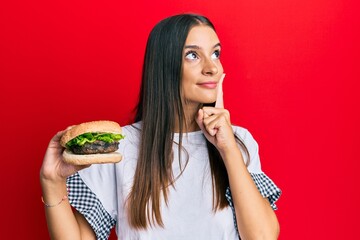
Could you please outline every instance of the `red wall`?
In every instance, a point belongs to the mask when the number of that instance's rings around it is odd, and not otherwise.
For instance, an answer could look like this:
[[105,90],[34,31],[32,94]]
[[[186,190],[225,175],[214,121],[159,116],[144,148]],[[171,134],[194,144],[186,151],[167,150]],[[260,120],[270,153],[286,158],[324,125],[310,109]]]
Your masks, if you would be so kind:
[[2,239],[48,239],[42,203],[40,199],[39,170],[48,141],[58,131],[69,125],[96,119],[112,119],[123,125],[130,122],[132,110],[136,101],[144,49],[147,36],[153,25],[166,16],[183,12],[195,12],[207,15],[216,24],[223,47],[222,61],[227,74],[224,84],[225,104],[232,114],[232,121],[249,129],[259,143],[263,169],[284,191],[279,201],[277,214],[281,225],[280,239],[354,239],[357,222],[353,219],[359,216],[359,182],[357,175],[359,164],[356,148],[359,143],[359,99],[359,19],[356,15],[359,10],[356,1],[335,0],[223,1],[164,1],[111,1],[3,1],[0,5],[0,20],[1,138],[3,170],[0,176],[2,183]]

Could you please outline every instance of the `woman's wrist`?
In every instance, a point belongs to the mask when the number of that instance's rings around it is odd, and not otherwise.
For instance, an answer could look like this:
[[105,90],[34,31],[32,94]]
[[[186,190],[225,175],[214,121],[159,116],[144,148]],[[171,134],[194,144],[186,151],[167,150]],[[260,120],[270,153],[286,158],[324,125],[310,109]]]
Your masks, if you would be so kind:
[[45,206],[47,207],[51,207],[56,206],[63,202],[63,201],[67,199],[68,193],[66,182],[67,181],[61,182],[54,182],[46,180],[42,180],[41,182],[42,190],[43,195],[42,195],[41,199]]
[[236,147],[234,147],[220,151],[222,158],[226,167],[227,168],[234,164],[235,162],[238,167],[239,164],[244,166],[245,168],[246,166],[244,162],[242,154],[240,150],[236,144]]
[[40,181],[42,189],[44,202],[49,203],[55,202],[64,197],[67,193],[66,179],[58,178],[50,179],[52,178],[47,178],[41,174],[40,175]]

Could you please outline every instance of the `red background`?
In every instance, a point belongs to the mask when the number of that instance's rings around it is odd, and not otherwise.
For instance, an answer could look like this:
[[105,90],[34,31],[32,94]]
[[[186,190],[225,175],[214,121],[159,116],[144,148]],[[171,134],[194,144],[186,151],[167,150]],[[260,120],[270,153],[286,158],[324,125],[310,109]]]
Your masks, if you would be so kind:
[[280,239],[355,239],[358,222],[360,199],[358,173],[359,163],[356,151],[359,132],[359,53],[360,27],[357,15],[359,8],[356,1],[335,0],[221,1],[179,1],[175,0],[131,1],[111,1],[3,1],[0,5],[0,55],[1,103],[2,191],[1,213],[2,217],[1,239],[48,239],[39,183],[39,171],[48,141],[58,131],[70,125],[90,120],[109,119],[117,121],[123,125],[130,122],[137,98],[144,50],[147,36],[152,27],[161,19],[167,16],[184,12],[195,12],[207,15],[215,23],[223,48],[222,61],[227,74],[224,84],[225,104],[232,114],[232,121],[249,129],[259,143],[263,169],[284,191],[279,201],[277,214],[281,225]]

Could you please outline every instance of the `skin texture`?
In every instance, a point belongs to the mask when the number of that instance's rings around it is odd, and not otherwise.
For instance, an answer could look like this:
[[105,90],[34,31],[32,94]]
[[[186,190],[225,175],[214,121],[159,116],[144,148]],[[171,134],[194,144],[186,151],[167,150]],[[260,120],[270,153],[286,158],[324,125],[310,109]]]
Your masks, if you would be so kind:
[[[51,139],[46,152],[40,172],[40,182],[42,187],[44,202],[50,205],[56,203],[67,194],[66,185],[66,177],[71,175],[80,170],[90,166],[76,166],[65,163],[62,158],[62,153],[64,149],[60,144],[60,140],[65,131],[60,131]],[[71,239],[75,240],[80,239],[96,239],[95,235],[91,228],[82,215],[78,214],[74,214],[67,199],[57,206],[50,208],[45,208],[45,211],[49,232],[51,239]]]
[[183,52],[182,77],[182,95],[183,103],[187,124],[187,131],[191,131],[198,130],[199,128],[195,121],[197,112],[203,103],[211,103],[215,102],[217,94],[217,88],[221,79],[222,79],[223,69],[220,59],[220,50],[221,52],[220,42],[216,34],[213,29],[207,26],[196,26],[191,29],[186,40]]
[[[252,179],[246,167],[240,150],[238,147],[232,130],[229,111],[224,108],[222,84],[225,76],[219,58],[214,56],[214,51],[219,50],[219,41],[214,31],[210,28],[206,26],[197,26],[190,31],[185,44],[185,58],[183,62],[183,89],[186,108],[185,116],[190,120],[188,124],[191,128],[189,131],[200,128],[206,137],[219,151],[224,161],[228,173],[230,186],[234,203],[238,226],[240,235],[242,239],[278,239],[279,227],[277,219],[267,199],[262,197]],[[201,103],[213,102],[216,101],[215,107],[201,107]],[[190,56],[186,54],[187,46],[191,46],[194,51]],[[205,82],[216,83],[216,89],[211,84],[205,85],[200,85]],[[197,126],[192,124],[192,119],[196,119]]]
[[[263,198],[257,189],[246,167],[240,150],[237,144],[232,130],[229,111],[224,108],[222,85],[225,75],[218,55],[220,50],[219,39],[212,28],[200,25],[192,28],[188,35],[183,52],[182,77],[182,99],[184,107],[186,122],[184,130],[189,132],[201,129],[205,136],[219,151],[224,161],[228,173],[235,209],[239,231],[242,239],[277,239],[279,231],[279,225],[275,214],[271,208],[268,200]],[[87,166],[73,166],[62,161],[62,148],[59,141],[64,132],[62,131],[55,135],[49,144],[40,173],[40,178],[45,202],[51,205],[58,202],[66,193],[66,177]],[[54,208],[45,208],[49,232],[52,239],[95,239],[95,234],[83,216],[75,211],[75,215],[67,200]],[[215,107],[203,107],[203,103],[211,103],[216,101]],[[177,124],[175,133],[179,128]]]

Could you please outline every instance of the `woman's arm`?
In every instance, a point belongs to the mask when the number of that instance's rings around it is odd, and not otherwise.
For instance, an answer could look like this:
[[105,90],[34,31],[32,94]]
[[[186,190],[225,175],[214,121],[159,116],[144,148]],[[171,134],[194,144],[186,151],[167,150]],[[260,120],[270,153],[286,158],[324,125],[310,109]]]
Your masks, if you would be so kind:
[[222,82],[223,78],[219,82],[217,98],[215,107],[205,107],[199,110],[196,120],[199,126],[208,140],[217,148],[221,155],[227,170],[232,197],[235,210],[238,228],[241,239],[245,240],[260,239],[277,239],[279,234],[279,226],[277,218],[270,205],[269,201],[261,195],[250,175],[245,164],[240,150],[236,142],[230,120],[230,115],[228,111],[224,109],[223,103]]
[[242,155],[238,147],[221,153],[223,159],[228,173],[229,181],[239,232],[242,239],[277,239],[279,234],[279,225],[275,214],[271,207],[267,198],[263,198],[256,186],[247,169],[242,158]]
[[67,195],[66,178],[81,169],[88,166],[80,167],[67,164],[62,160],[62,153],[63,149],[60,144],[59,141],[64,131],[61,131],[52,138],[47,149],[40,172],[40,181],[43,193],[43,200],[45,204],[45,212],[47,221],[48,229],[51,239],[67,239],[71,240],[82,239],[96,239],[94,232],[83,216],[75,211],[73,211],[67,199]]
[[208,107],[199,110],[199,112],[197,120],[204,133],[208,140],[216,146],[222,157],[227,170],[231,192],[236,214],[237,223],[240,235],[242,240],[257,239],[277,239],[279,232],[279,225],[275,214],[270,205],[269,201],[261,195],[250,175],[245,164],[240,150],[236,142],[231,125],[229,123],[229,114],[227,110]]

